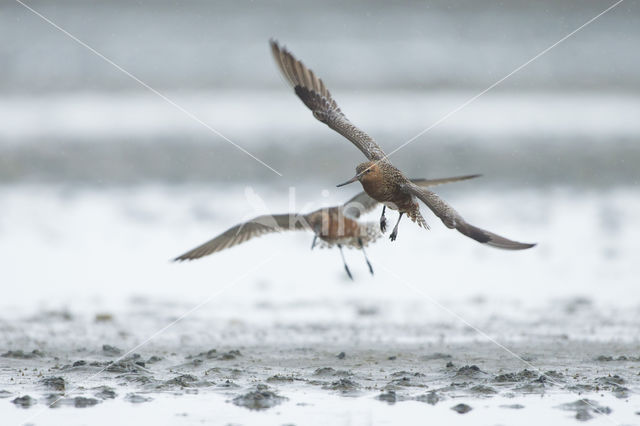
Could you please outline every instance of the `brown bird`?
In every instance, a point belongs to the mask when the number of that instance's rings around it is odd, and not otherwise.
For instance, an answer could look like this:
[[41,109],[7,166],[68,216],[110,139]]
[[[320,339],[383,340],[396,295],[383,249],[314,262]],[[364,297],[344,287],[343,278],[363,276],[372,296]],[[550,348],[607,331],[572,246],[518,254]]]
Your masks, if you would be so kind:
[[359,164],[356,169],[356,175],[351,179],[337,186],[339,187],[359,180],[365,191],[370,197],[384,205],[380,221],[380,227],[383,233],[386,228],[385,207],[399,211],[399,218],[390,236],[391,241],[396,239],[400,220],[404,214],[423,228],[429,228],[419,209],[418,199],[425,203],[442,221],[448,228],[456,229],[464,235],[484,244],[502,249],[517,250],[530,248],[536,245],[513,241],[472,225],[435,193],[416,184],[410,180],[397,168],[390,163],[386,155],[373,138],[350,122],[343,113],[322,80],[285,48],[281,48],[275,40],[270,41],[273,56],[280,70],[299,98],[313,112],[313,116],[346,138],[362,151],[369,161]]
[[[346,263],[342,247],[362,249],[364,256],[372,275],[373,269],[365,251],[365,246],[381,237],[376,223],[363,223],[358,221],[361,215],[374,209],[379,203],[365,193],[361,192],[342,205],[322,208],[307,214],[290,213],[286,214],[260,216],[234,226],[216,237],[174,259],[174,261],[194,260],[245,242],[253,238],[269,233],[296,230],[308,230],[314,233],[311,250],[317,245],[321,248],[331,248],[335,246],[339,248],[343,263],[347,274],[352,279],[352,275]],[[438,179],[413,179],[413,183],[421,187],[425,187],[471,179],[480,175],[468,175]],[[319,238],[320,243],[316,244]]]

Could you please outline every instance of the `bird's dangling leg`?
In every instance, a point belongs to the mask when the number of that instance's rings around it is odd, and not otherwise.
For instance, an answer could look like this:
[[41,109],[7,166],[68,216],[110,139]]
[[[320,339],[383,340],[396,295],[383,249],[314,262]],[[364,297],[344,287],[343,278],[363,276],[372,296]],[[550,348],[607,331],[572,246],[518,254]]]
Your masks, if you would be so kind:
[[398,221],[397,222],[390,236],[391,241],[395,241],[398,231],[398,226],[402,217],[404,213],[402,211],[399,215]]
[[386,219],[385,215],[386,205],[383,205],[383,208],[382,213],[380,219],[380,229],[382,233],[385,233],[386,231]]
[[316,235],[318,234],[314,235],[313,241],[312,242],[311,249],[312,251],[315,246],[317,239],[318,236]]
[[350,279],[353,281],[353,277],[347,265],[343,252],[342,245],[340,244],[338,244],[338,246],[340,250],[340,252],[345,269],[346,272]]
[[365,250],[364,245],[361,238],[358,238],[358,241],[361,249],[363,253],[367,264],[370,271],[371,275],[374,275],[374,272],[371,264],[368,258]]

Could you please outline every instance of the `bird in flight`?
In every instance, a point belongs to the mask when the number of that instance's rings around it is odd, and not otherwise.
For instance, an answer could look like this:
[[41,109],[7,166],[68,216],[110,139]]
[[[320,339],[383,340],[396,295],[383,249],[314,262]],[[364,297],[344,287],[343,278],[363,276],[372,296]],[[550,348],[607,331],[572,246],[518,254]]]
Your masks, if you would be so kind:
[[[362,215],[374,209],[379,203],[364,192],[361,192],[342,205],[322,208],[307,214],[292,213],[273,215],[262,215],[245,222],[236,225],[219,235],[197,247],[177,257],[174,261],[194,260],[223,250],[245,242],[251,239],[265,234],[286,231],[310,231],[314,233],[311,249],[317,246],[321,248],[331,248],[335,246],[339,248],[346,273],[353,281],[353,277],[347,264],[343,252],[343,247],[360,249],[363,253],[370,272],[373,275],[373,268],[366,254],[365,247],[376,240],[381,236],[377,223],[357,221]],[[467,175],[437,179],[412,179],[413,183],[421,187],[426,187],[476,178],[481,175]]]
[[383,204],[382,214],[380,220],[380,229],[385,233],[386,225],[385,211],[387,207],[399,211],[399,217],[389,238],[393,241],[396,239],[401,218],[405,214],[414,222],[426,229],[430,229],[421,214],[417,199],[421,200],[448,228],[457,230],[464,235],[479,242],[493,247],[511,250],[527,249],[536,245],[513,241],[470,224],[452,207],[435,193],[411,181],[397,168],[391,164],[386,155],[373,138],[350,122],[341,110],[323,81],[285,48],[280,46],[277,41],[271,39],[270,43],[273,56],[283,76],[294,89],[295,93],[312,112],[314,117],[328,126],[350,141],[367,157],[368,161],[360,164],[356,167],[356,175],[351,179],[337,186],[342,186],[359,181],[366,193],[373,199]]

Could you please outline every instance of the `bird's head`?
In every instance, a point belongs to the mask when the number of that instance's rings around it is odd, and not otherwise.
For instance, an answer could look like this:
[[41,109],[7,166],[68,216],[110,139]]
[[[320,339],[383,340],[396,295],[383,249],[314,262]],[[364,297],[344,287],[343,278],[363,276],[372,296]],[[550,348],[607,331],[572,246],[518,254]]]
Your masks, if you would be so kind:
[[356,168],[356,175],[349,180],[336,186],[339,187],[355,182],[357,180],[363,183],[368,181],[372,179],[379,174],[380,170],[379,165],[375,162],[370,161],[359,164]]

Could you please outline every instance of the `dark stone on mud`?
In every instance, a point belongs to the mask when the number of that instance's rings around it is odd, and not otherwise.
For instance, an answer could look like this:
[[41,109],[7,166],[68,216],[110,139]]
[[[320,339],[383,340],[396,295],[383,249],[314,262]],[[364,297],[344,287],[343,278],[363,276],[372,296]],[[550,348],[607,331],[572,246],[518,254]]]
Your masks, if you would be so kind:
[[452,356],[449,354],[437,352],[434,353],[422,356],[420,359],[423,361],[437,360],[452,359]]
[[397,356],[393,355],[395,356],[390,356],[389,355],[388,360],[396,360],[397,358]]
[[19,359],[31,359],[44,356],[44,353],[36,349],[32,350],[34,351],[29,352],[25,352],[21,350],[10,350],[5,353],[1,355],[2,357]]
[[233,404],[253,410],[265,410],[271,408],[284,402],[287,398],[278,395],[263,385],[258,385],[255,391],[249,392],[243,395],[238,396],[232,400]]
[[346,356],[345,352],[340,352],[336,357],[339,359],[344,359]]
[[332,390],[339,391],[344,393],[354,391],[360,388],[359,384],[349,379],[345,378],[341,378],[340,380],[332,382],[330,385],[326,385],[322,388]]
[[100,386],[100,387],[93,389],[97,391],[94,394],[95,397],[105,400],[106,399],[115,399],[117,395],[114,389],[107,386]]
[[117,348],[117,347],[106,344],[105,343],[102,347],[102,349],[103,353],[107,356],[117,356],[121,354],[122,353],[121,349]]
[[515,409],[521,409],[525,408],[525,406],[521,404],[510,404],[506,405],[500,405],[500,408]]
[[592,414],[609,414],[613,411],[608,407],[599,405],[596,401],[587,399],[582,399],[555,407],[563,410],[576,412],[575,418],[580,421],[585,421],[593,418]]
[[14,404],[22,408],[28,408],[36,404],[37,404],[37,399],[35,399],[28,395],[18,397],[11,401]]
[[0,399],[2,399],[10,397],[12,394],[11,392],[4,390],[0,390]]
[[161,357],[154,355],[150,357],[146,362],[151,364],[154,363],[158,362],[162,360],[162,357]]
[[57,391],[64,391],[65,389],[65,382],[64,378],[60,377],[48,377],[41,380],[42,384],[49,389]]
[[134,403],[142,403],[150,401],[154,399],[150,397],[146,397],[142,395],[133,393],[130,393],[126,395],[124,399],[129,402]]
[[432,391],[426,394],[418,396],[414,399],[421,402],[425,402],[431,405],[435,405],[435,404],[443,399],[442,397],[438,395],[435,391]]
[[72,366],[73,367],[85,366],[87,364],[86,361],[82,360],[78,360],[73,363]]
[[472,410],[472,406],[471,408],[469,405],[462,403],[461,403],[450,408],[453,410],[459,413],[460,414],[464,414]]
[[489,386],[483,385],[476,385],[470,389],[470,391],[476,394],[485,395],[493,395],[498,393],[495,389]]
[[395,404],[397,400],[396,392],[392,390],[385,392],[377,396],[376,399],[386,402],[390,404]]
[[454,368],[454,366],[453,362],[449,361],[445,366],[447,368]]

